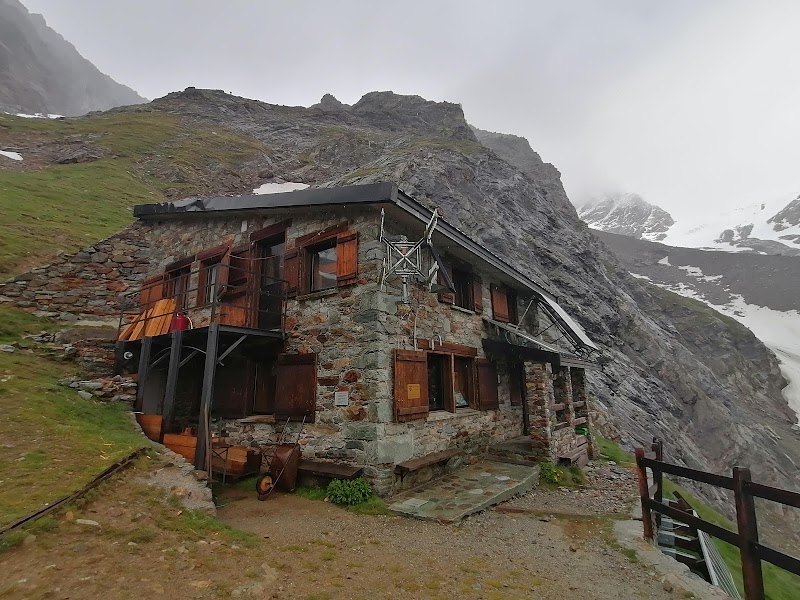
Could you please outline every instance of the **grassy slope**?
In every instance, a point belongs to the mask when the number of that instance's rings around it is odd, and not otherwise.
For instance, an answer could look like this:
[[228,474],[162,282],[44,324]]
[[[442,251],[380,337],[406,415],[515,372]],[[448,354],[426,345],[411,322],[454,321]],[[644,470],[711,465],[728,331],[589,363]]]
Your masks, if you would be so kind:
[[[56,121],[0,116],[0,138],[13,145],[15,141],[48,144],[58,143],[69,138],[102,149],[104,157],[93,162],[65,165],[52,165],[33,171],[0,170],[0,280],[24,267],[34,265],[61,251],[73,251],[116,232],[131,221],[131,207],[135,204],[164,201],[167,188],[188,195],[202,191],[209,174],[221,169],[233,169],[267,151],[260,143],[221,128],[212,129],[189,124],[172,115],[161,113],[114,113],[103,115]],[[160,175],[148,158],[168,157],[169,175]]]
[[[767,600],[797,600],[800,596],[800,577],[794,575],[767,563],[762,562],[763,575],[765,584],[765,592]],[[664,483],[664,492],[667,497],[673,497],[674,492],[678,491],[691,505],[702,519],[733,531],[737,529],[736,525],[712,508],[704,503],[689,491],[665,478]],[[714,538],[714,542],[731,571],[734,581],[743,596],[742,575],[740,557],[738,548]],[[604,457],[619,463],[636,463],[633,455],[624,451],[613,442],[604,438],[599,438],[599,444]]]
[[[108,466],[137,448],[146,444],[146,440],[134,430],[127,407],[120,404],[106,404],[81,399],[75,390],[58,386],[57,380],[75,371],[74,365],[55,362],[22,349],[12,353],[0,352],[0,441],[0,524],[5,524],[79,488]],[[0,340],[7,342],[25,332],[38,331],[49,326],[28,315],[5,309],[0,312]]]

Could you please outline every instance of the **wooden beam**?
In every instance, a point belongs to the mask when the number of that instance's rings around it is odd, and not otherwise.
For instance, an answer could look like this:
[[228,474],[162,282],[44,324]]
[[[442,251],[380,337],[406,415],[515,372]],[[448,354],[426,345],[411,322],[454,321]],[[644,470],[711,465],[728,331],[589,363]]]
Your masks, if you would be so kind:
[[210,415],[213,401],[214,383],[216,371],[219,335],[219,324],[213,323],[208,328],[205,363],[198,428],[197,443],[195,453],[195,469],[210,471]]

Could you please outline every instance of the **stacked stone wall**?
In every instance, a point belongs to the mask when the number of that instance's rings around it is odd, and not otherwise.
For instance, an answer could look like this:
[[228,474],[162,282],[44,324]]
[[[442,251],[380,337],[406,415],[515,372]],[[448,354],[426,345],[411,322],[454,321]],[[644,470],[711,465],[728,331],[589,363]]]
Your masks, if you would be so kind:
[[0,300],[4,305],[22,309],[42,316],[53,317],[64,321],[89,320],[112,320],[119,317],[121,296],[139,282],[150,269],[151,251],[147,236],[148,228],[137,222],[121,232],[72,254],[63,254],[48,264],[17,276],[0,285]]

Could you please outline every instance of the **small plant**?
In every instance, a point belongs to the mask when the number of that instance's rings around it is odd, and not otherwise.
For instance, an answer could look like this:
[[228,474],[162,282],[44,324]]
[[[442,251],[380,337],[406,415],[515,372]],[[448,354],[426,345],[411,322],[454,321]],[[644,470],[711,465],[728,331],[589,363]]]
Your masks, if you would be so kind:
[[560,482],[563,474],[561,470],[551,463],[547,462],[541,465],[540,476],[545,483],[556,484]]
[[372,490],[369,482],[363,478],[359,478],[352,480],[332,480],[325,491],[330,502],[340,505],[352,506],[368,501],[372,496]]

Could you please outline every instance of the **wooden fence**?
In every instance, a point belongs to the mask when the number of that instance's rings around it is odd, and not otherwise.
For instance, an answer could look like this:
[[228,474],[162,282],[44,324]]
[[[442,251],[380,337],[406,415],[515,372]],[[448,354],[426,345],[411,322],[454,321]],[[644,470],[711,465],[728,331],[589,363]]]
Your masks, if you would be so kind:
[[[731,477],[714,474],[668,463],[663,461],[663,442],[655,439],[652,448],[656,458],[647,458],[644,448],[636,448],[635,452],[641,502],[644,537],[652,541],[654,537],[653,513],[663,514],[740,548],[742,572],[746,600],[765,600],[761,560],[766,561],[796,575],[800,575],[800,560],[759,542],[757,519],[755,509],[755,499],[759,498],[800,509],[800,493],[767,486],[753,482],[749,468],[734,467]],[[737,533],[681,511],[663,503],[663,477],[664,473],[733,491],[735,500]],[[649,485],[647,473],[648,467],[652,472],[654,485]]]

